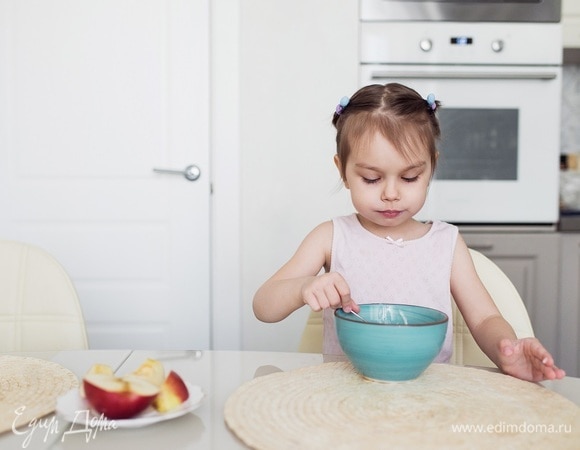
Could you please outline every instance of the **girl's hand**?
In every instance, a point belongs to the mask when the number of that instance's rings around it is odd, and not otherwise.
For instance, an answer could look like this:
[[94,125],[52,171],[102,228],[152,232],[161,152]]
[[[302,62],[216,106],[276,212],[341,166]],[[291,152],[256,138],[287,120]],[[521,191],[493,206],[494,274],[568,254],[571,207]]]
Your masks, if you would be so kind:
[[499,342],[499,349],[500,369],[505,373],[524,380],[536,382],[544,380],[562,379],[565,375],[565,371],[555,366],[553,358],[550,354],[536,338],[525,338],[516,340],[504,339]]
[[337,309],[341,308],[346,312],[354,311],[359,312],[360,308],[350,296],[350,288],[344,279],[339,273],[333,272],[329,272],[309,279],[302,287],[301,293],[304,303],[309,305],[313,311],[318,311],[329,308]]

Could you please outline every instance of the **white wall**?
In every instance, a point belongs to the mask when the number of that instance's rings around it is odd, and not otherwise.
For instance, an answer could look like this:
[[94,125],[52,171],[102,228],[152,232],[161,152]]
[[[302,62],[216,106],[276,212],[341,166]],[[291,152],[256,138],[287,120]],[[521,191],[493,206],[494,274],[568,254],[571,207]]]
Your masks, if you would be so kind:
[[241,350],[241,327],[240,218],[240,140],[239,70],[240,0],[212,0],[210,3],[211,31],[211,159],[213,195],[211,217],[212,231],[211,262],[212,284],[212,323],[211,348],[218,350]]
[[243,350],[296,350],[308,311],[306,307],[278,324],[262,324],[253,316],[251,304],[255,290],[291,256],[305,235],[318,223],[352,210],[347,191],[342,188],[333,161],[335,149],[333,128],[330,122],[334,108],[342,96],[352,94],[357,88],[358,0],[295,0],[288,2],[265,0],[242,0],[240,12],[240,74],[241,204],[241,244],[242,340]]

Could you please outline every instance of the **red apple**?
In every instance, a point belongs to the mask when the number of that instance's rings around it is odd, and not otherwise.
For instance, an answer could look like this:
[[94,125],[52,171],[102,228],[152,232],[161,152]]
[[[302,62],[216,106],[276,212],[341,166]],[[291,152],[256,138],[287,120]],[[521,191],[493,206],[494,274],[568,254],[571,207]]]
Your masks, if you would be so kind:
[[110,374],[92,373],[88,373],[83,379],[83,384],[86,400],[94,410],[105,415],[109,419],[123,419],[130,418],[138,414],[149,407],[159,392],[159,387],[148,381],[137,377],[127,380]]
[[184,402],[189,398],[189,391],[183,379],[174,371],[171,371],[161,386],[160,391],[153,401],[152,405],[157,411],[163,413],[173,410]]
[[[114,376],[114,373],[111,367],[107,365],[98,363],[91,366],[91,367],[85,376],[91,374],[101,374]],[[79,390],[81,397],[85,397],[84,388],[84,383],[81,385]]]

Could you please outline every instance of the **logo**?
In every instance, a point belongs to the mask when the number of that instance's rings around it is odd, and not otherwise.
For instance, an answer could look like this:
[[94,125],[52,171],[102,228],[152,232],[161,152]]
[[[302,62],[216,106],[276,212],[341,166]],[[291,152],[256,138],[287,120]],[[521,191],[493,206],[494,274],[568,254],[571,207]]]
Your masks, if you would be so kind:
[[[64,442],[68,436],[76,434],[84,434],[87,444],[90,440],[94,440],[99,432],[113,429],[117,429],[116,421],[107,419],[102,413],[100,416],[94,416],[90,410],[79,410],[75,412],[73,421],[71,423],[67,422],[67,426],[62,428],[63,432],[61,442]],[[60,435],[61,429],[60,424],[56,416],[45,418],[35,418],[29,421],[27,425],[22,425],[18,427],[16,424],[26,409],[24,405],[15,410],[15,418],[12,424],[12,432],[23,437],[22,448],[27,448],[30,444],[33,438],[37,439],[36,436],[40,436],[43,442],[47,443],[51,435]]]

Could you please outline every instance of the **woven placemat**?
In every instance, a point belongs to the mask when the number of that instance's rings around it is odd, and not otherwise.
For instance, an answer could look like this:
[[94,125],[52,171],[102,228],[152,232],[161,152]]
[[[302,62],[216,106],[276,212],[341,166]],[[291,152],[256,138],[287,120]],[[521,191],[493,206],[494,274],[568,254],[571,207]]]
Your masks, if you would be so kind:
[[565,398],[541,386],[498,373],[446,364],[433,364],[415,381],[382,383],[365,380],[346,362],[334,362],[259,377],[241,386],[227,400],[224,411],[225,422],[232,432],[249,447],[258,449],[341,449],[408,448],[539,448],[578,449],[580,438],[580,408]]
[[11,430],[13,426],[18,427],[29,424],[31,420],[41,417],[54,411],[57,398],[78,385],[78,379],[71,371],[56,363],[35,358],[4,355],[0,355],[0,433]]

